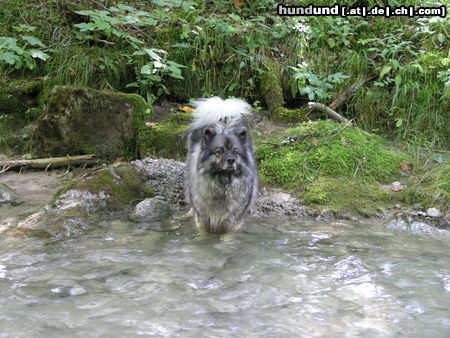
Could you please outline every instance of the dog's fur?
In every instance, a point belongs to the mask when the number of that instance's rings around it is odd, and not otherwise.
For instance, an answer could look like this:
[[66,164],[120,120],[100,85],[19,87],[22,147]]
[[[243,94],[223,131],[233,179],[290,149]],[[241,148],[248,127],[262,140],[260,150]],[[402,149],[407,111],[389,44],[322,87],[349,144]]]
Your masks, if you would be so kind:
[[254,147],[252,139],[247,127],[245,116],[251,113],[250,106],[242,100],[234,99],[223,100],[217,96],[213,98],[200,100],[194,103],[195,110],[194,112],[195,118],[187,133],[187,142],[188,152],[185,188],[186,198],[192,209],[197,227],[207,232],[219,234],[240,229],[243,222],[243,217],[245,212],[255,200],[257,193],[258,177],[254,154]]

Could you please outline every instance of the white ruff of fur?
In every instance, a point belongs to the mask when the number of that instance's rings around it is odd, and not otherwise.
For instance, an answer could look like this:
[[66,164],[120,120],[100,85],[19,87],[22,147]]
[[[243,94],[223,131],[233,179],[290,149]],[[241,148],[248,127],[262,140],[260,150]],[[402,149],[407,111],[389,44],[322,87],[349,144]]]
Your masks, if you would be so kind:
[[251,106],[244,101],[239,99],[228,99],[224,100],[219,97],[213,97],[213,98],[197,101],[193,103],[195,109],[194,113],[195,119],[191,127],[192,129],[202,128],[209,125],[212,125],[220,121],[225,121],[230,122],[238,119],[246,115],[251,115]]

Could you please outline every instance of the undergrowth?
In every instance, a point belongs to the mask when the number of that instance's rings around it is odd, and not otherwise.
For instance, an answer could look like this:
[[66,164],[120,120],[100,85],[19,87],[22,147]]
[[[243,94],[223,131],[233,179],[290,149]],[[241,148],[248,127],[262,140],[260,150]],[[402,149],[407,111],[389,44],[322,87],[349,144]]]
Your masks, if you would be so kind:
[[[184,0],[91,1],[87,0],[69,1],[16,0],[0,3],[0,75],[15,78],[45,77],[54,84],[80,85],[139,93],[150,102],[159,99],[183,100],[212,95],[244,97],[250,101],[262,101],[260,81],[274,59],[277,63],[285,97],[296,110],[309,98],[327,104],[362,77],[370,80],[339,108],[339,112],[365,130],[378,133],[424,147],[445,149],[449,148],[450,65],[449,42],[450,24],[448,19],[436,17],[294,17],[276,16],[277,1],[271,0],[237,2],[218,0],[199,2]],[[435,6],[446,5],[443,1],[389,1],[389,6]],[[380,1],[372,0],[360,2],[346,0],[339,3],[348,6],[365,5],[369,7],[380,5]],[[313,4],[333,6],[334,1],[322,0]],[[311,1],[301,0],[294,4],[307,6]],[[295,116],[287,116],[286,120],[295,120]]]

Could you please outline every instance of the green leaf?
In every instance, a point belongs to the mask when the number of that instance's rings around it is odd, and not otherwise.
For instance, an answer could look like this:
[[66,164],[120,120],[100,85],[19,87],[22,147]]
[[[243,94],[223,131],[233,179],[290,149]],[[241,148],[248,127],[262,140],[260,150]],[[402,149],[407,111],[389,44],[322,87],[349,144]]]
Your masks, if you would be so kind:
[[395,84],[398,86],[400,86],[402,82],[402,77],[399,75],[398,74],[395,78]]
[[33,36],[22,36],[21,38],[27,42],[28,44],[32,45],[36,45],[41,47],[45,47],[41,40]]
[[390,66],[387,66],[383,67],[380,73],[379,78],[380,79],[382,79],[385,75],[391,71],[392,67]]
[[176,44],[172,44],[171,47],[176,48],[191,48],[191,45],[187,43],[174,43]]
[[128,84],[127,83],[126,88],[133,87],[139,87],[139,86],[137,82],[133,82]]
[[449,158],[449,156],[445,154],[436,154],[436,153],[432,155],[431,159],[439,163],[444,163],[448,162]]
[[158,22],[158,21],[152,18],[145,18],[140,20],[142,21],[141,22],[146,25],[153,26],[159,23]]
[[153,69],[152,65],[148,64],[147,64],[143,66],[142,66],[140,71],[140,75],[141,74],[149,75],[153,73]]
[[10,52],[0,52],[0,61],[4,61],[6,63],[10,65],[14,65],[18,60],[19,62],[19,58],[17,55]]
[[402,118],[398,118],[396,122],[396,126],[397,128],[401,126],[403,123],[403,119]]
[[167,64],[173,67],[182,68],[187,68],[187,66],[177,63],[173,61],[167,61]]
[[162,59],[161,56],[158,55],[157,52],[162,52],[166,54],[168,53],[164,51],[159,49],[152,49],[144,48],[144,51],[154,60],[160,61]]
[[135,8],[127,5],[119,4],[117,6],[120,10],[124,11],[128,11],[132,12],[136,10]]
[[147,53],[145,51],[141,50],[137,51],[136,51],[132,53],[133,57],[135,55],[146,55]]
[[78,28],[82,31],[92,31],[96,30],[97,26],[93,23],[81,23],[73,25]]
[[442,43],[444,43],[445,39],[446,40],[445,36],[441,33],[440,33],[437,35],[437,39]]
[[76,11],[74,12],[81,15],[88,16],[95,15],[96,13],[96,11],[88,10],[81,10],[80,11]]
[[168,76],[171,76],[173,78],[184,80],[184,77],[181,75],[173,72],[168,74],[170,75]]
[[39,50],[31,50],[31,56],[34,58],[38,58],[44,61],[51,57],[47,54]]
[[394,69],[399,69],[400,65],[398,61],[395,59],[391,59],[391,63]]
[[424,71],[422,66],[418,63],[413,63],[409,66],[416,68],[420,73],[423,73]]
[[108,22],[101,20],[96,20],[95,23],[96,29],[101,30],[106,30],[111,28],[111,26]]

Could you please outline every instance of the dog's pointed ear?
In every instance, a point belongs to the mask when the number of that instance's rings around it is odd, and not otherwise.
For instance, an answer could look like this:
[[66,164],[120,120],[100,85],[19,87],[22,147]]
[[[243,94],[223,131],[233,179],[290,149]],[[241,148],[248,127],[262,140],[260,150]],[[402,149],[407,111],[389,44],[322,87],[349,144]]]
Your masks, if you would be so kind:
[[204,131],[204,138],[203,136],[204,142],[205,144],[209,144],[213,138],[214,138],[216,134],[215,131],[209,128],[206,128]]
[[242,131],[238,131],[236,134],[239,139],[243,142],[245,142],[247,137],[247,133],[246,130],[240,130]]

